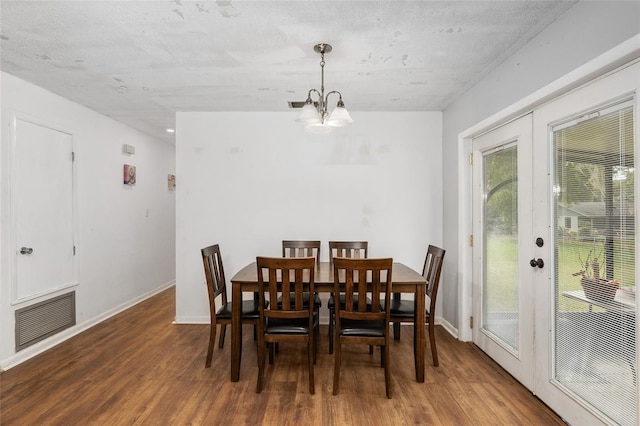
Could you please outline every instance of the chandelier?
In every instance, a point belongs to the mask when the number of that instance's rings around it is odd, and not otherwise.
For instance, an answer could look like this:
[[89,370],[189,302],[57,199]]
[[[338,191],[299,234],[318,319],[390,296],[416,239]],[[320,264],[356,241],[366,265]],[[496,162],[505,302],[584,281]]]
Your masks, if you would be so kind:
[[[325,96],[324,79],[325,53],[332,52],[332,45],[321,43],[314,46],[314,50],[321,55],[321,84],[320,91],[313,89],[309,90],[307,98],[297,121],[305,124],[308,131],[315,133],[325,133],[331,131],[331,127],[343,127],[353,122],[343,103],[341,93],[337,91],[330,91]],[[337,105],[329,115],[327,108],[328,99],[331,94],[337,94],[339,97]],[[314,102],[312,99],[312,93],[319,98]]]

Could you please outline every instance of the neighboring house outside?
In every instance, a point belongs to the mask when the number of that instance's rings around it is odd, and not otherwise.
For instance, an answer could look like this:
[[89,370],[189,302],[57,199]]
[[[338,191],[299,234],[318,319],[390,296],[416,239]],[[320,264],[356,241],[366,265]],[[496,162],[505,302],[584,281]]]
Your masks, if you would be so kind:
[[[558,203],[557,208],[558,228],[564,232],[582,238],[596,238],[600,237],[604,238],[607,227],[607,218],[605,202],[581,202],[568,205]],[[633,203],[629,202],[623,203],[614,203],[613,210],[608,217],[610,224],[615,236],[621,237],[627,235],[633,235],[635,227],[635,208]]]

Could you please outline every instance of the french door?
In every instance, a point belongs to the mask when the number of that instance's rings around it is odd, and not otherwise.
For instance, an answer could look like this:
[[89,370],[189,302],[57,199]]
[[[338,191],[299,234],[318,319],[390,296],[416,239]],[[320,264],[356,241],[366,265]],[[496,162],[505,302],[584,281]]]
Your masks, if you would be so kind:
[[[535,231],[550,242],[539,251],[549,265],[549,278],[538,277],[533,281],[536,292],[536,370],[535,393],[571,424],[638,424],[637,343],[636,333],[637,311],[635,297],[637,278],[638,241],[635,219],[638,204],[635,200],[635,163],[638,139],[637,91],[640,86],[640,64],[634,64],[541,107],[534,112],[534,170],[548,170],[546,180],[542,173],[534,180],[534,203],[544,207],[534,222]],[[593,283],[596,291],[588,291]]]
[[528,258],[531,254],[532,216],[532,166],[531,161],[532,139],[532,116],[528,115],[473,140],[473,181],[474,203],[473,207],[474,287],[474,317],[473,340],[479,347],[502,365],[527,388],[533,389],[534,372],[531,367],[534,363],[533,338],[533,295],[532,278]]
[[473,140],[473,282],[474,342],[569,423],[575,425],[619,424],[635,426],[639,422],[638,407],[637,309],[635,298],[638,258],[638,232],[635,225],[636,199],[635,161],[638,141],[638,102],[636,93],[640,85],[640,64],[633,64],[544,105],[528,115]]

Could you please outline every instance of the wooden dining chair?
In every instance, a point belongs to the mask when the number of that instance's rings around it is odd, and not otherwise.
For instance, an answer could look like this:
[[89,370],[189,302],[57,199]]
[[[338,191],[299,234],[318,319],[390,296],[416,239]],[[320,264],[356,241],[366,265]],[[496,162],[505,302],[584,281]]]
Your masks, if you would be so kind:
[[[226,280],[219,245],[215,244],[202,249],[201,250],[209,298],[210,316],[210,335],[206,360],[205,367],[209,368],[211,364],[215,339],[216,335],[217,324],[221,325],[219,341],[219,348],[223,348],[226,331],[226,326],[231,324],[232,314],[232,304],[228,302],[226,290]],[[257,297],[252,300],[242,302],[242,309],[241,320],[243,324],[254,324],[254,334],[259,320],[259,309]],[[216,299],[220,296],[220,305],[217,310]]]
[[[429,302],[426,308],[425,319],[425,323],[428,327],[429,338],[434,366],[439,366],[435,338],[435,326],[434,322],[437,296],[438,292],[441,271],[446,250],[429,244],[423,268],[423,275],[427,281],[426,292]],[[414,301],[406,300],[401,300],[401,293],[394,293],[391,302],[390,312],[391,322],[393,323],[394,335],[394,340],[400,340],[400,326],[402,322],[409,322],[413,323],[415,318]]]
[[[368,258],[368,241],[329,241],[329,259],[332,264],[335,257],[355,258]],[[329,312],[329,353],[333,354],[334,333],[335,301],[334,293],[331,293],[327,305]],[[340,294],[340,303],[344,305],[345,299],[344,294]],[[370,303],[369,299],[366,303]],[[357,298],[354,302],[357,303]]]
[[316,263],[320,263],[320,255],[321,241],[313,240],[282,240],[282,257],[316,257]]
[[[391,398],[389,345],[390,293],[392,289],[392,275],[393,259],[389,258],[379,259],[363,259],[335,258],[333,262],[334,266],[334,290],[337,294],[342,288],[345,296],[345,305],[340,304],[336,310],[335,319],[335,346],[333,395],[337,395],[339,391],[339,378],[343,344],[362,344],[372,346],[381,346],[381,363],[384,368],[386,395]],[[369,294],[371,303],[365,303]],[[381,304],[381,298],[386,302]]]
[[[274,355],[274,344],[280,342],[298,342],[307,344],[309,383],[309,392],[314,395],[314,364],[316,360],[317,331],[319,323],[319,318],[314,307],[314,298],[310,298],[309,303],[303,303],[303,293],[313,294],[315,290],[314,278],[315,266],[315,258],[311,257],[301,258],[276,258],[258,257],[256,261],[257,265],[260,322],[258,324],[258,368],[257,393],[263,390],[266,352],[268,348],[269,354],[269,362],[273,365]],[[269,296],[268,304],[265,298],[265,294]],[[281,297],[281,303],[276,302]]]
[[[315,257],[316,263],[320,263],[320,255],[321,241],[317,240],[282,240],[282,256],[290,258],[299,257]],[[318,314],[322,304],[319,296],[316,292],[314,303],[315,308]],[[308,303],[309,295],[305,293],[304,298],[305,303]]]

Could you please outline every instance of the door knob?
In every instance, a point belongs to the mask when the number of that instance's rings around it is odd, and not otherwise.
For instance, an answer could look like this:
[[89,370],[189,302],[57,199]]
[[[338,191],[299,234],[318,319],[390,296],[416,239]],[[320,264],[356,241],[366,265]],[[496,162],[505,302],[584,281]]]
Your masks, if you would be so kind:
[[21,254],[23,255],[32,254],[33,250],[32,248],[22,247],[21,246],[20,253]]
[[544,263],[543,259],[540,258],[536,259],[535,258],[530,260],[530,266],[536,268],[534,267],[542,268],[544,267]]

